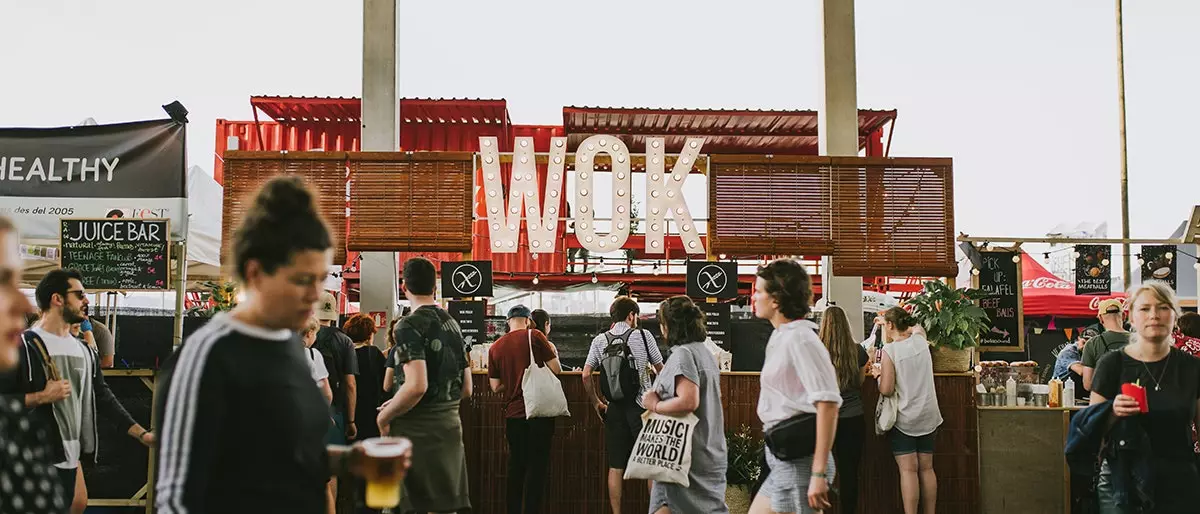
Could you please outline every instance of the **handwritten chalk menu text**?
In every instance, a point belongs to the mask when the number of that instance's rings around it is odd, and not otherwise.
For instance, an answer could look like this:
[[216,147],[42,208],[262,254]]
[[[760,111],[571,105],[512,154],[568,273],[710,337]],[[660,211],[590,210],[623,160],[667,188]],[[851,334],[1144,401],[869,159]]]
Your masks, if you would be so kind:
[[169,228],[167,219],[131,219],[109,218],[105,219],[62,219],[60,237],[61,254],[60,267],[78,270],[84,277],[84,286],[90,290],[167,290],[169,273],[168,242]]
[[1021,254],[1008,251],[981,251],[981,266],[976,277],[978,288],[987,296],[978,301],[991,320],[991,326],[980,335],[980,346],[982,351],[1023,351],[1023,317],[1021,313]]

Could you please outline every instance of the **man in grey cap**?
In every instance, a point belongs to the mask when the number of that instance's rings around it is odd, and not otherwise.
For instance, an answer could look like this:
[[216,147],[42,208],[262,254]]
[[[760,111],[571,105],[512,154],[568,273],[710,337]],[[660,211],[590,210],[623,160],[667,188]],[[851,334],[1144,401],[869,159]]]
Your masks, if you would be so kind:
[[509,310],[507,316],[509,331],[490,347],[488,359],[489,382],[492,391],[503,395],[507,402],[505,411],[506,423],[506,437],[509,448],[508,479],[506,500],[508,514],[539,513],[546,486],[555,418],[527,418],[521,384],[524,372],[530,365],[531,355],[538,364],[548,366],[556,373],[562,373],[556,352],[543,333],[533,328],[531,309],[523,305],[516,305]]

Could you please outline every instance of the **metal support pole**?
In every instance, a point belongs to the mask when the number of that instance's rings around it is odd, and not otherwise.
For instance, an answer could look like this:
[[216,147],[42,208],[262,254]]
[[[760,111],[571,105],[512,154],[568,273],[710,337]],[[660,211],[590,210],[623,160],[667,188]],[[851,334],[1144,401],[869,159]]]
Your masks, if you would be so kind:
[[[1130,236],[1128,187],[1128,174],[1125,88],[1123,45],[1123,0],[1116,0],[1117,54],[1118,76],[1120,170],[1121,193],[1122,238],[1128,240]],[[1132,283],[1131,258],[1130,246],[1128,242],[1122,244],[1124,286],[1127,291]]]

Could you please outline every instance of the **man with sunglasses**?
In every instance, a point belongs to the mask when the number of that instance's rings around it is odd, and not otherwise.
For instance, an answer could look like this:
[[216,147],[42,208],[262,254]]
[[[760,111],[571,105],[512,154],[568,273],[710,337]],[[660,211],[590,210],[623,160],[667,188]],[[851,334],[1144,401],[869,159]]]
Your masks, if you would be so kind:
[[52,447],[56,470],[74,514],[82,513],[86,507],[87,497],[80,461],[81,454],[87,453],[95,455],[98,449],[98,433],[96,429],[97,407],[132,437],[148,447],[154,443],[154,436],[135,421],[119,402],[106,384],[101,372],[99,355],[86,344],[72,335],[71,326],[87,319],[88,302],[81,275],[75,270],[55,269],[46,274],[37,286],[35,296],[42,317],[34,328],[25,332],[17,376],[19,390],[25,393],[26,407],[33,410],[33,416],[57,431],[63,444]]

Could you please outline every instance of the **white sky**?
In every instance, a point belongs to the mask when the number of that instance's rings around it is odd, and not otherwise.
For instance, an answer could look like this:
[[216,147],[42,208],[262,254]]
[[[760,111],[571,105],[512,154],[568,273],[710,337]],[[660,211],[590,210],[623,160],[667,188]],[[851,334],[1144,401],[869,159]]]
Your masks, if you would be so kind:
[[[863,108],[897,108],[899,115],[892,156],[954,156],[957,229],[976,235],[1040,235],[1062,221],[1109,221],[1111,236],[1120,235],[1118,140],[1114,14],[1111,0],[1014,0],[1003,2],[948,0],[858,0],[857,9],[859,103]],[[403,0],[400,25],[400,91],[403,96],[505,98],[515,123],[559,124],[563,105],[713,108],[820,109],[818,1],[422,2]],[[178,98],[190,109],[189,160],[211,171],[215,118],[250,119],[249,97],[253,94],[359,96],[361,91],[361,3],[306,0],[210,0],[205,2],[0,0],[0,126],[61,126],[92,117],[103,123],[162,117],[161,105]],[[1200,200],[1196,161],[1187,156],[1193,121],[1200,118],[1195,63],[1200,51],[1200,2],[1185,0],[1126,2],[1126,59],[1132,228],[1134,237],[1166,237]],[[584,58],[599,60],[599,65],[579,65]]]

